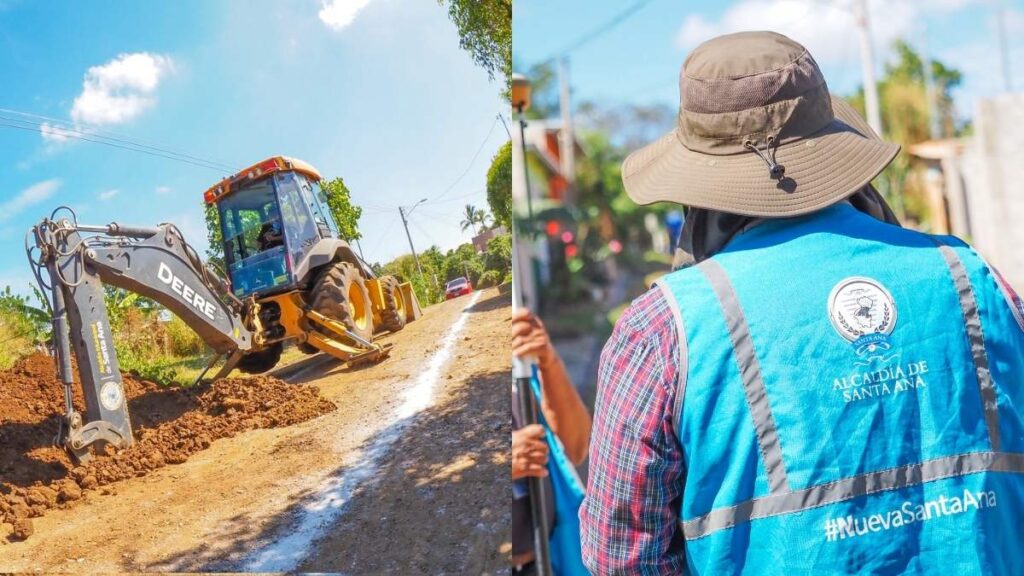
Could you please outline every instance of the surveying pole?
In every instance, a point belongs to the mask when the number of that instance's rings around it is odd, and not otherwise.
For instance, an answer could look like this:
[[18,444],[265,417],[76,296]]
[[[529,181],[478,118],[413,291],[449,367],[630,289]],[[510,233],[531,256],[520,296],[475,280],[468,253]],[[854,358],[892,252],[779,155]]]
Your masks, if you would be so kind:
[[[549,509],[547,486],[541,478],[529,477],[526,483],[530,500],[534,543],[535,564],[538,576],[553,576],[549,538],[551,526],[548,519]],[[513,243],[512,258],[513,273],[512,292],[513,313],[522,307],[536,306],[533,290],[532,274],[525,273],[522,265],[530,264],[529,253],[522,254],[529,240],[521,237],[517,217],[513,209],[512,226]],[[527,223],[528,235],[532,227],[532,213],[526,157],[525,134],[526,123],[523,113],[530,105],[530,84],[528,79],[519,74],[512,74],[512,107],[518,111],[522,156],[521,163],[524,189],[518,189],[517,180],[513,177],[513,199],[525,192],[528,212]],[[535,358],[512,356],[513,393],[518,400],[523,427],[538,422],[537,400],[532,385]]]
[[[551,566],[549,508],[546,486],[541,478],[530,476],[527,481],[533,527],[535,563],[538,576],[549,576],[553,574]],[[536,358],[513,356],[513,389],[518,402],[523,426],[539,423],[537,401],[532,387],[533,371]],[[518,250],[513,250],[512,254],[513,266],[512,297],[513,315],[523,304],[524,298]],[[516,230],[515,219],[513,219],[513,227],[514,237]]]

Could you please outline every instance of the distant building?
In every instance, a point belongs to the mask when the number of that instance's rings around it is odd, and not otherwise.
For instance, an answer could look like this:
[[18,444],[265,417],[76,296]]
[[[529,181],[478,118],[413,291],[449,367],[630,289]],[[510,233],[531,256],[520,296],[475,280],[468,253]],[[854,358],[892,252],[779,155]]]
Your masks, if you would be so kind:
[[907,151],[924,166],[923,174],[924,178],[923,186],[929,208],[928,231],[938,234],[951,234],[961,237],[969,237],[971,233],[971,224],[968,217],[969,212],[961,169],[961,162],[965,147],[970,144],[970,139],[945,139],[927,141],[909,146]]
[[488,242],[493,238],[507,233],[507,230],[502,226],[498,226],[498,227],[485,231],[472,238],[472,243],[476,252],[481,253],[486,251]]
[[[570,180],[561,172],[561,153],[559,143],[561,128],[561,120],[531,120],[525,131],[530,179],[531,195],[533,200],[544,199],[552,200],[562,203],[572,203],[576,200],[571,189]],[[577,140],[574,146],[577,163],[584,158],[584,151]]]
[[[512,131],[513,139],[512,153],[513,175],[513,210],[518,218],[526,217],[528,204],[533,207],[534,214],[575,204],[575,195],[571,185],[571,179],[561,172],[562,161],[559,142],[562,121],[555,119],[529,120],[522,141],[518,129]],[[514,246],[523,265],[514,272],[526,286],[532,286],[537,299],[543,300],[544,287],[550,286],[555,275],[564,268],[564,257],[561,253],[562,245],[557,239],[551,242],[546,234],[532,235],[532,242],[523,241],[523,236],[515,239]],[[577,167],[585,158],[584,152],[577,139],[573,146]],[[544,306],[542,301],[526,303],[538,311]],[[523,169],[522,145],[524,141],[526,150],[526,170]],[[524,172],[528,174],[529,190],[529,201],[526,196],[527,186],[523,176]]]

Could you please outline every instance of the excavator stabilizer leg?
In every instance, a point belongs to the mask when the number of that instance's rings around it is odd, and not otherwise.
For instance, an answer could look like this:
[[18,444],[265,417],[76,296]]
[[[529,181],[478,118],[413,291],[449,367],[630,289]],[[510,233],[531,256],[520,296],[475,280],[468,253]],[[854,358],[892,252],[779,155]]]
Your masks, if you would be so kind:
[[306,311],[306,319],[323,327],[338,336],[334,337],[315,331],[308,331],[307,336],[307,342],[321,350],[352,365],[380,362],[388,356],[393,345],[389,344],[383,345],[366,340],[353,333],[342,324],[331,319],[315,311]]

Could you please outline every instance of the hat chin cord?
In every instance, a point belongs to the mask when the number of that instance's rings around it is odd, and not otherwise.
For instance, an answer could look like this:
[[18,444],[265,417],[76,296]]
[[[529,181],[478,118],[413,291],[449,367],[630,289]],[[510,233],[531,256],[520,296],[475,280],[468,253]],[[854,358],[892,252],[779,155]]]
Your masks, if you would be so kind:
[[754,143],[749,139],[743,142],[744,147],[752,151],[756,154],[764,161],[768,168],[770,178],[777,180],[781,180],[785,174],[785,167],[777,162],[775,156],[778,144],[778,142],[775,136],[768,136],[766,142],[766,151],[770,151],[770,158],[760,151]]

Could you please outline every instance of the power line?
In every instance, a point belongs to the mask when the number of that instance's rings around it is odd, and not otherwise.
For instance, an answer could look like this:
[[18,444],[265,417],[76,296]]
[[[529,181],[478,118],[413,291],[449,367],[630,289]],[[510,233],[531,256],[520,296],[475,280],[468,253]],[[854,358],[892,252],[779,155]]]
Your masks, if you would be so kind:
[[427,203],[432,203],[441,204],[455,202],[463,200],[486,192],[483,188],[475,191],[464,194],[457,196],[451,197],[444,200],[433,200]]
[[0,108],[0,113],[11,114],[27,118],[33,118],[44,122],[21,119],[0,115],[0,119],[39,127],[39,133],[45,133],[44,125],[60,136],[66,137],[89,136],[107,141],[112,141],[169,155],[177,156],[215,166],[232,171],[237,171],[241,168],[224,162],[196,156],[169,148],[164,144],[145,140],[91,127],[86,128],[51,117],[5,108]]
[[444,213],[433,212],[424,210],[421,210],[417,213],[422,213],[423,215],[428,216],[437,221],[447,221],[454,217],[458,216],[458,214],[454,212]]
[[651,0],[641,0],[631,5],[608,21],[580,37],[558,53],[558,56],[563,57],[587,44],[607,32],[616,27],[645,6],[651,2]]
[[437,247],[440,251],[440,244],[421,226],[415,221],[410,219],[409,221],[423,234],[431,241],[431,247]]
[[430,201],[437,201],[449,192],[467,175],[470,170],[489,139],[499,119],[496,117],[492,123],[485,137],[474,154],[466,168],[459,177],[440,194],[436,198]]
[[391,227],[394,223],[396,217],[392,217],[392,218],[387,225],[381,228],[381,233],[374,246],[370,251],[371,253],[375,252],[377,248],[379,248],[385,238],[389,236],[391,232]]
[[[101,140],[94,139],[68,134],[67,133],[66,137],[95,143],[125,150],[132,151],[180,162],[216,171],[223,174],[224,168],[202,163],[195,162],[179,157],[153,152],[138,148],[135,148]],[[14,124],[0,122],[0,127],[5,127],[38,133],[42,133],[41,129],[37,127],[21,126]]]

